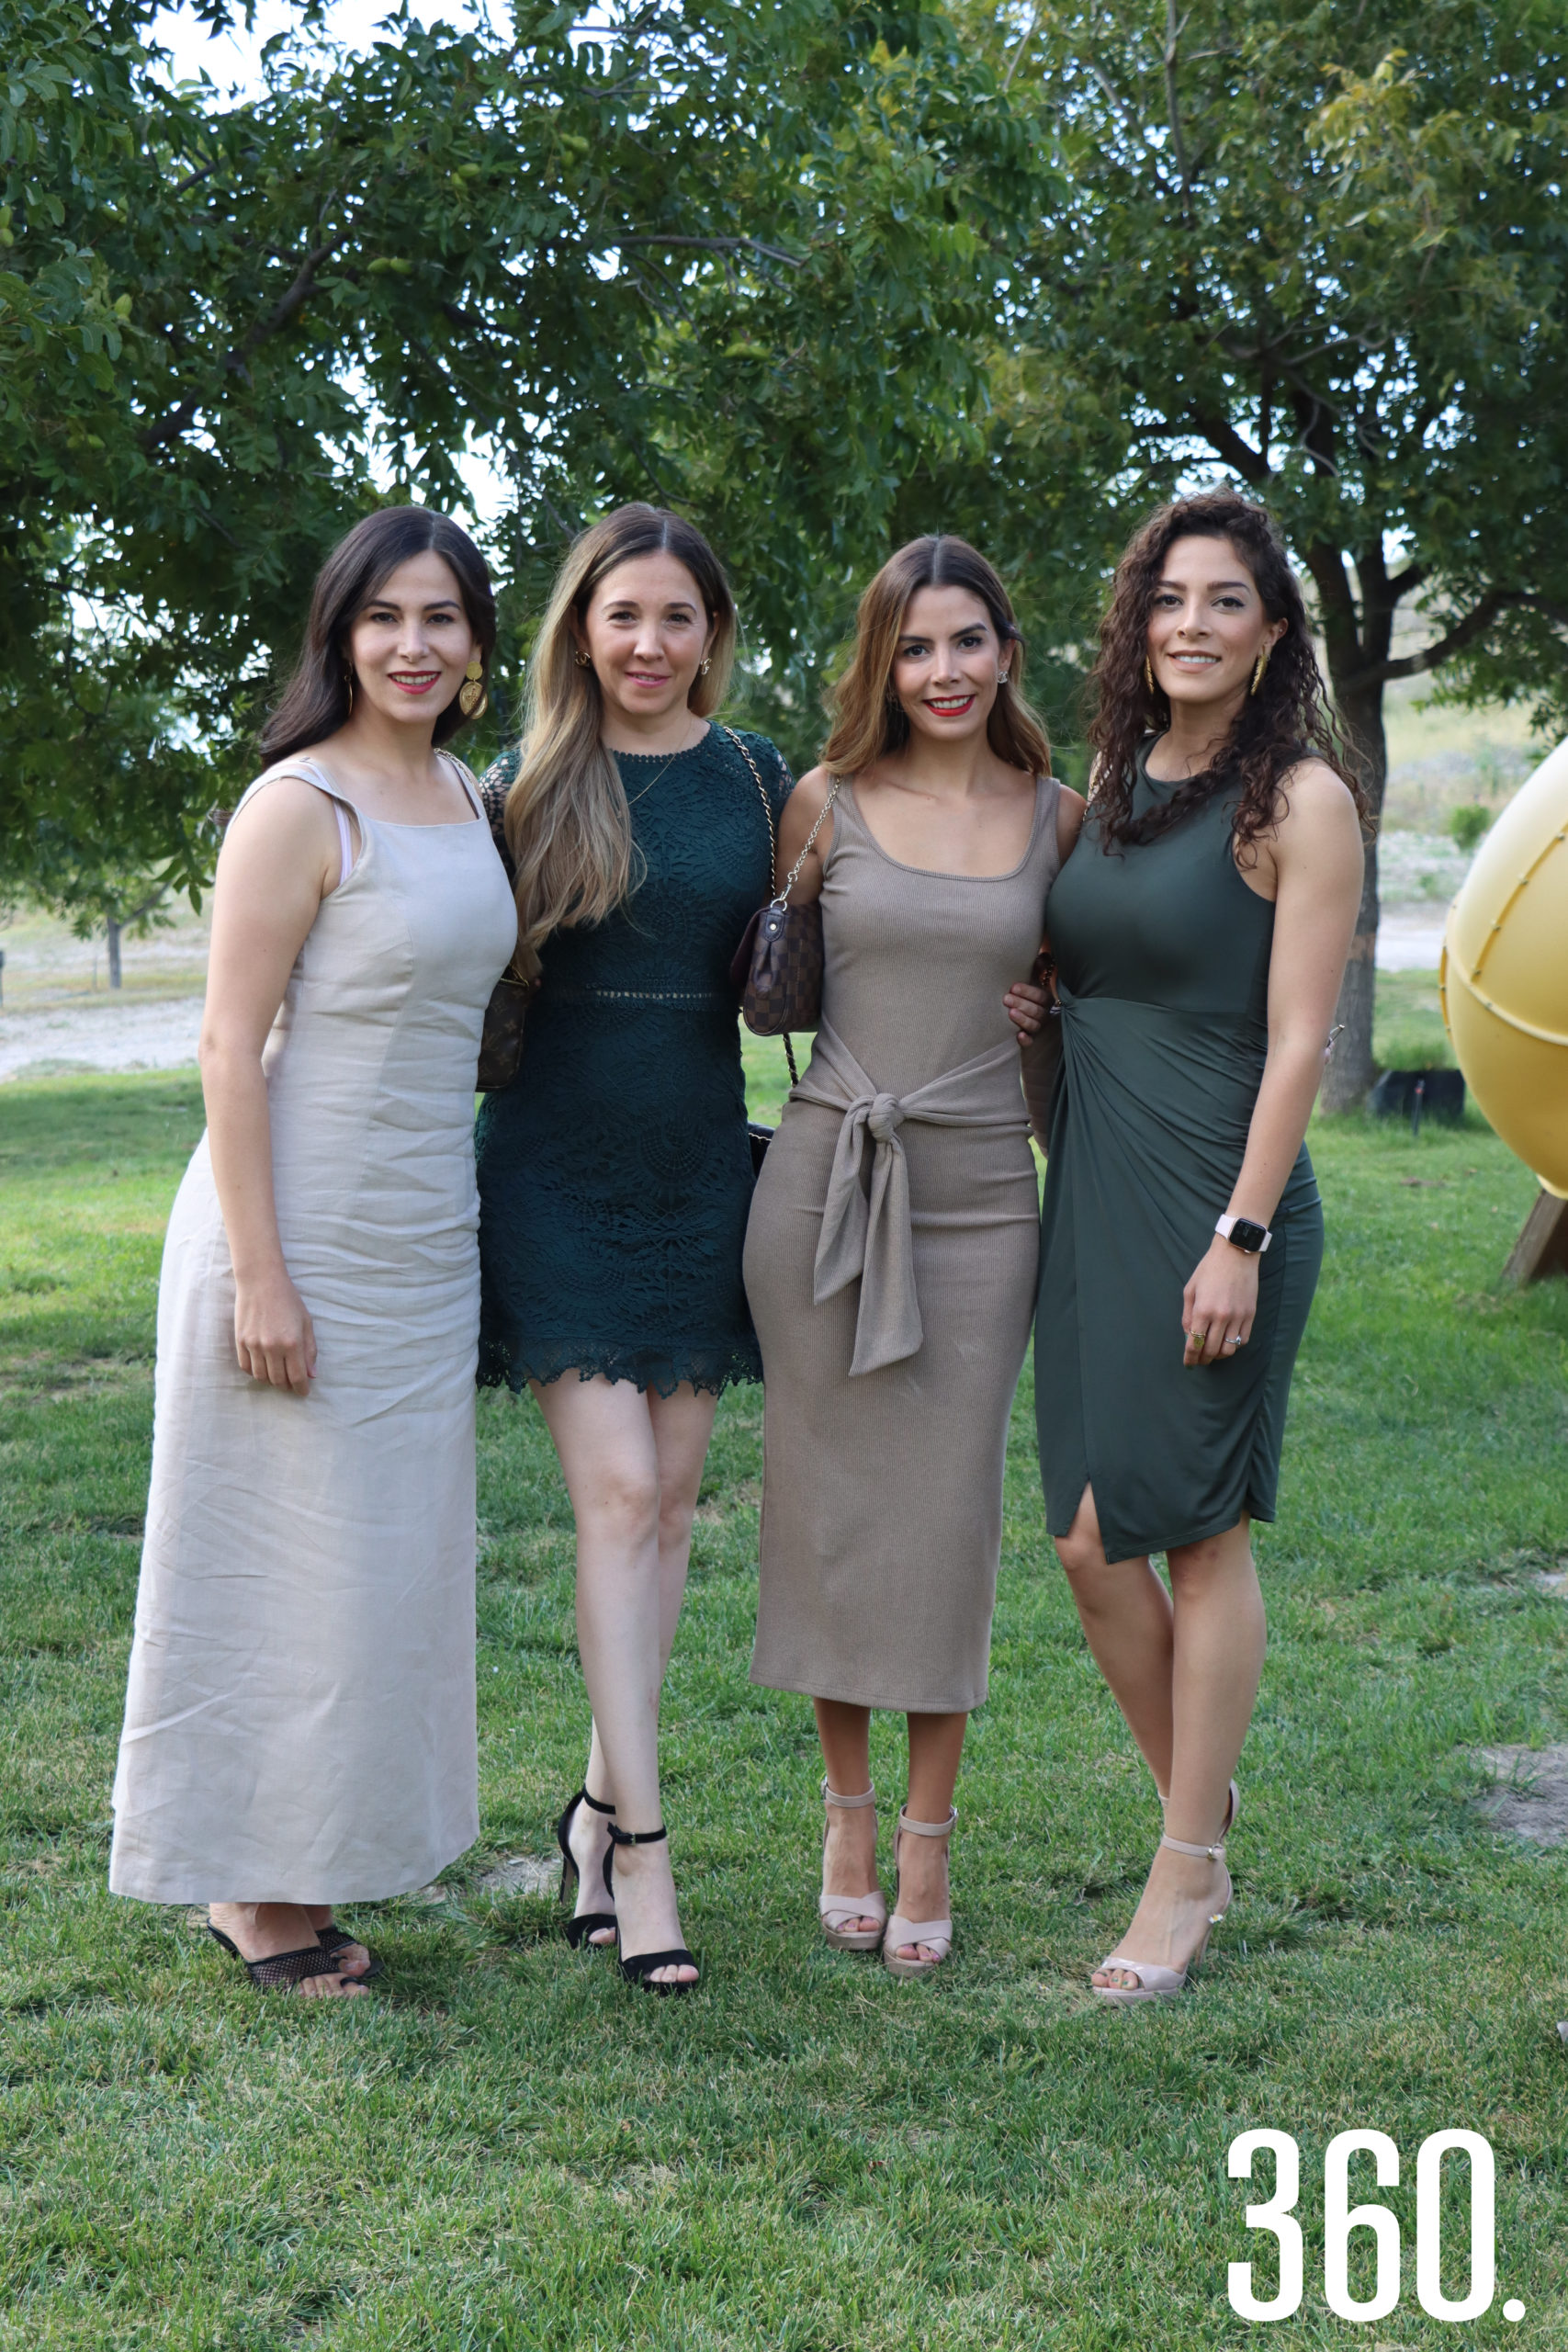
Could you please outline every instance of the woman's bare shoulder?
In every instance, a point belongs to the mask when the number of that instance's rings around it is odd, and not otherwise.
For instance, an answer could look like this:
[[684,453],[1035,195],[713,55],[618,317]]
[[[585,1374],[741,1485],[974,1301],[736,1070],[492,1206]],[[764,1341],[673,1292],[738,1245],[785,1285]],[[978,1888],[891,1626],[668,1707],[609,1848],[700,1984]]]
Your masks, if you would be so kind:
[[1058,836],[1070,845],[1076,841],[1081,828],[1087,805],[1086,797],[1071,786],[1060,784],[1057,803],[1057,820]]
[[1280,776],[1280,786],[1288,804],[1287,813],[1299,808],[1319,813],[1341,814],[1346,810],[1354,811],[1355,804],[1350,789],[1326,760],[1310,753],[1294,762]]
[[819,763],[803,774],[796,781],[786,805],[787,810],[815,818],[824,807],[835,779],[831,771]]

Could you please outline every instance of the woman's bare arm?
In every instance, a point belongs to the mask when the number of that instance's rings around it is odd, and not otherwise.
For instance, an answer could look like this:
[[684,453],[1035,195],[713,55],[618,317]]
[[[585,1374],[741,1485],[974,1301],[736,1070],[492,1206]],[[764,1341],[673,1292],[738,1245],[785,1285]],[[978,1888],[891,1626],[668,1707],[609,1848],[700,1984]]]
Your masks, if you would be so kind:
[[[1268,993],[1269,1050],[1241,1170],[1228,1202],[1215,1207],[1267,1227],[1274,1215],[1303,1138],[1324,1069],[1325,1050],[1359,908],[1364,871],[1363,844],[1353,802],[1344,785],[1323,762],[1306,761],[1287,778],[1290,805],[1269,848],[1278,888]],[[1250,1334],[1258,1296],[1258,1262],[1216,1237],[1184,1293],[1183,1328],[1206,1334],[1201,1348],[1188,1340],[1186,1363],[1213,1362],[1229,1332],[1245,1343]]]
[[338,884],[341,852],[332,809],[322,794],[302,782],[284,777],[258,796],[236,816],[220,857],[214,890],[211,945],[199,1054],[214,1178],[236,1278],[235,1340],[239,1366],[254,1377],[304,1396],[314,1370],[317,1351],[309,1313],[289,1278],[279,1240],[274,1195],[269,1109],[261,1056],[297,956],[327,892]]
[[[793,788],[779,823],[774,888],[782,889],[826,805],[833,779],[829,771],[818,765],[803,775]],[[832,845],[834,820],[830,811],[822,822],[791,894],[791,904],[808,904],[820,895],[826,859]]]

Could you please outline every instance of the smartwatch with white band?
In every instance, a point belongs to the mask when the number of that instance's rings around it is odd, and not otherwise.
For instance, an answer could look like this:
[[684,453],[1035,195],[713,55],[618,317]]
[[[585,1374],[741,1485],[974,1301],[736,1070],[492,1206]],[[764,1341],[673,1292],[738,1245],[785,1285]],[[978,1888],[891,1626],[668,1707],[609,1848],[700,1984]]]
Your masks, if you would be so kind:
[[1269,1229],[1255,1222],[1229,1214],[1219,1216],[1214,1228],[1216,1234],[1247,1254],[1260,1254],[1269,1248],[1272,1237]]

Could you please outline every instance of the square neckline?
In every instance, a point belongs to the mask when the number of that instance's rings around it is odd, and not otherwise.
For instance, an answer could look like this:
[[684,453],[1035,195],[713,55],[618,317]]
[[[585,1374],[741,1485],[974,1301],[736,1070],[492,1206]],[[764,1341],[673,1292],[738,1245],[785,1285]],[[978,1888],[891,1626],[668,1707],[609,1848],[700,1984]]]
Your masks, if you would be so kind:
[[[454,820],[424,824],[370,817],[332,777],[324,763],[313,757],[298,763],[296,769],[315,768],[330,796],[352,810],[358,823],[395,831],[446,831],[466,830],[475,825],[488,826],[488,820],[477,796],[477,786],[471,784],[463,765],[444,750],[437,748],[436,756],[450,764],[473,812],[468,820]],[[285,764],[279,773],[290,773]]]
[[1025,870],[1037,846],[1044,803],[1043,786],[1046,781],[1060,782],[1052,776],[1034,777],[1035,805],[1029,837],[1022,855],[1013,867],[995,874],[967,875],[948,869],[930,868],[898,860],[881,844],[859,803],[855,777],[846,778],[846,789],[860,825],[874,850],[895,870],[932,878],[971,883],[995,883],[1015,879]]

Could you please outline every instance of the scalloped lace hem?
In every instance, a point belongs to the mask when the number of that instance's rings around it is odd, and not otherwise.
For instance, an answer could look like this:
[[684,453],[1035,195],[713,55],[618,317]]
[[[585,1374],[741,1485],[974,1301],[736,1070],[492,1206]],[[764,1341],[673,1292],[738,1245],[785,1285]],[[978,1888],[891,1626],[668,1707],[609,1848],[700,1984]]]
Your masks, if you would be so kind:
[[600,1376],[668,1397],[682,1384],[719,1396],[728,1385],[762,1381],[760,1350],[755,1340],[669,1349],[629,1346],[615,1347],[594,1341],[554,1341],[515,1350],[497,1341],[481,1342],[477,1377],[479,1386],[507,1385],[520,1393],[530,1381],[547,1385],[574,1372],[581,1380]]

